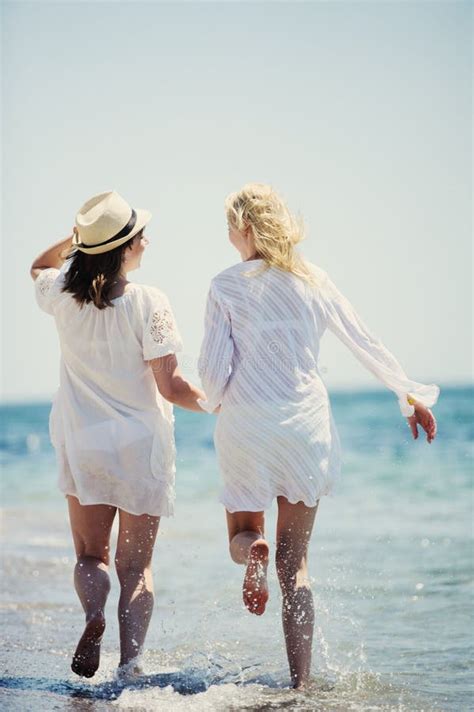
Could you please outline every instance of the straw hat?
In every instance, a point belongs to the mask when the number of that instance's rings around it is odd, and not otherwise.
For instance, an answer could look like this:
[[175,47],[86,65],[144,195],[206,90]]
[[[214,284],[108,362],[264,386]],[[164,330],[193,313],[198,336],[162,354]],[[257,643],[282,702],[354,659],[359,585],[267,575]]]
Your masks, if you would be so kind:
[[74,231],[73,242],[73,247],[87,254],[100,254],[114,249],[129,240],[144,228],[151,218],[151,212],[144,210],[131,208],[127,202],[115,191],[109,191],[94,196],[83,205],[77,214],[75,222],[77,230]]

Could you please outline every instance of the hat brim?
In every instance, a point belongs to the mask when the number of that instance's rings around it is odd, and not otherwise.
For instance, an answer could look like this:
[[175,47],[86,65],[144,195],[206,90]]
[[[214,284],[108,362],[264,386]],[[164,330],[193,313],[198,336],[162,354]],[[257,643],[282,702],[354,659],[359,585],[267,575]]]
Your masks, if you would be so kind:
[[83,247],[80,241],[78,234],[75,234],[73,240],[73,248],[81,251],[86,254],[93,255],[101,254],[113,250],[131,239],[145,227],[151,219],[152,215],[149,211],[142,209],[135,209],[137,216],[136,222],[133,229],[128,235],[101,246],[93,247]]

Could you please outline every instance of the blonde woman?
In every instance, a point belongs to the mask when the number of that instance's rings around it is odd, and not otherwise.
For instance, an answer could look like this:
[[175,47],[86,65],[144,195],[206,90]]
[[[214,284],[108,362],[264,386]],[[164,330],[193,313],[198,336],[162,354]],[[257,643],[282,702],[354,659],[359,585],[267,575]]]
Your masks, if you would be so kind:
[[67,496],[72,534],[77,557],[74,575],[75,588],[85,613],[85,627],[73,657],[71,668],[79,676],[92,677],[99,667],[100,646],[105,626],[105,605],[110,588],[109,569],[111,527],[117,514],[119,526],[115,564],[121,590],[119,603],[120,655],[119,676],[140,674],[139,656],[142,651],[153,608],[152,555],[161,516],[169,516],[173,513],[175,459],[172,402],[190,410],[202,410],[196,401],[205,395],[181,377],[175,354],[181,349],[181,341],[168,298],[158,289],[129,282],[128,274],[139,267],[149,239],[143,234],[152,214],[145,210],[133,210],[119,194],[113,191],[93,196],[78,212],[73,235],[47,249],[34,261],[31,270],[39,306],[54,317],[61,348],[60,386],[50,416],[51,438],[57,453],[60,490]]
[[228,196],[226,206],[230,240],[243,260],[217,275],[212,281],[208,297],[204,338],[198,366],[208,401],[200,403],[209,412],[220,407],[215,433],[215,443],[224,485],[221,500],[226,509],[231,558],[244,566],[243,599],[250,612],[261,616],[269,596],[266,575],[270,549],[264,535],[264,512],[277,498],[276,567],[282,594],[282,619],[292,683],[296,689],[306,685],[310,671],[314,612],[307,565],[308,545],[320,498],[331,493],[340,470],[340,448],[328,397],[318,369],[319,344],[326,328],[334,332],[378,379],[397,395],[402,415],[406,417],[416,440],[418,424],[426,431],[428,443],[434,439],[437,425],[429,407],[435,404],[440,389],[435,385],[426,386],[409,380],[398,362],[368,330],[346,298],[341,294],[324,271],[302,260],[295,248],[302,237],[301,229],[280,197],[267,185],[251,184]]

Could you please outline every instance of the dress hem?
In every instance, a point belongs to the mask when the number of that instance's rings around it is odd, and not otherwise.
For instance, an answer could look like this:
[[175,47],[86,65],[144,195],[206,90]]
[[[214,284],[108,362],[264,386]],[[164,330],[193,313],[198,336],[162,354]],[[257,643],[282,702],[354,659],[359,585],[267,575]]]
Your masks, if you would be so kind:
[[[308,507],[315,507],[316,505],[323,496],[329,496],[333,497],[335,494],[335,487],[334,486],[323,492],[311,501],[303,497],[291,496],[283,492],[275,492],[268,498],[262,506],[251,505],[247,507],[238,507],[238,508],[226,506],[225,500],[224,496],[219,497],[219,501],[225,508],[231,514],[238,512],[258,512],[268,510],[273,502],[273,500],[280,496],[285,497],[291,505],[301,502]],[[336,481],[333,485],[337,485]]]
[[167,513],[163,513],[159,514],[147,512],[145,511],[141,512],[137,512],[126,509],[115,503],[107,502],[102,500],[90,502],[91,501],[82,501],[78,494],[73,492],[65,491],[67,490],[60,490],[64,495],[65,497],[70,496],[75,497],[79,502],[82,506],[95,505],[102,505],[114,507],[134,516],[141,516],[145,514],[149,516],[160,517],[164,517],[168,518],[174,516],[174,506],[168,506]]

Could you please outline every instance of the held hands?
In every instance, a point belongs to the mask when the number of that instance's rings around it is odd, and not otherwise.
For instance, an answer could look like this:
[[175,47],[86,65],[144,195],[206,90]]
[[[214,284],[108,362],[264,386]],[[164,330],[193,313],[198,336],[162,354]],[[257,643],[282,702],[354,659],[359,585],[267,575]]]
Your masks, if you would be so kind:
[[415,440],[418,438],[418,425],[420,425],[426,433],[428,443],[430,443],[434,440],[437,430],[437,423],[431,411],[426,407],[417,401],[414,401],[413,404],[416,412],[411,416],[407,418],[408,424]]

